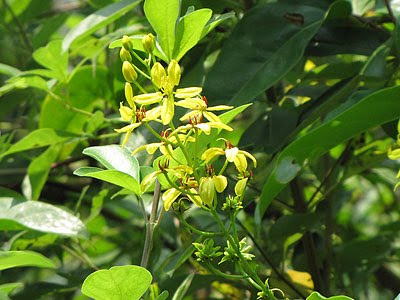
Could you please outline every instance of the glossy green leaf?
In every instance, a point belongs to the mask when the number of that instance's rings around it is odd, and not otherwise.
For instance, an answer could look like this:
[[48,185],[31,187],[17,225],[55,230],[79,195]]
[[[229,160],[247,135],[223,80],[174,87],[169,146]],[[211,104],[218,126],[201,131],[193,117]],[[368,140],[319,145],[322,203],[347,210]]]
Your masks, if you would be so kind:
[[[0,228],[5,229],[15,229],[16,225],[26,228],[48,233],[52,233],[65,236],[86,238],[87,234],[84,224],[76,217],[64,210],[49,204],[37,201],[28,201],[20,203],[15,202],[12,198],[0,198],[0,202],[3,208],[0,212]],[[12,228],[8,228],[9,225]]]
[[156,33],[158,41],[169,62],[172,58],[175,42],[175,37],[176,23],[178,19],[180,11],[180,5],[179,0],[170,0],[166,1],[152,0],[146,0],[144,5],[144,9],[146,17]]
[[152,274],[144,268],[132,265],[125,266],[121,266],[113,267],[108,270],[99,270],[89,275],[85,280],[82,287],[82,292],[83,294],[96,300],[138,300],[146,291],[150,285],[152,280]]
[[173,300],[183,300],[185,295],[187,292],[192,282],[194,275],[194,273],[192,273],[188,275],[178,288],[175,293],[172,299]]
[[3,270],[11,268],[20,267],[24,267],[28,266],[44,268],[56,268],[54,262],[40,254],[32,251],[0,251],[0,270]]
[[212,13],[211,9],[200,9],[186,15],[181,18],[178,23],[176,31],[175,44],[173,52],[173,58],[179,61],[186,53],[188,51],[197,44],[201,37],[204,27],[207,23],[211,17]]
[[141,0],[126,0],[113,3],[99,10],[88,16],[75,27],[68,32],[64,39],[62,43],[62,50],[63,52],[67,51],[73,42],[88,36],[96,31],[101,28],[113,22],[128,12],[134,7],[139,4]]
[[138,195],[140,194],[140,186],[138,182],[131,175],[115,170],[104,170],[99,168],[87,167],[83,167],[78,169],[74,173],[74,175],[81,176],[89,177],[97,179],[114,184],[121,187],[125,188],[133,192]]
[[61,53],[61,46],[62,40],[55,40],[49,42],[46,46],[38,49],[33,53],[33,57],[38,63],[47,68],[53,71],[57,79],[61,81],[65,80],[67,75],[68,59],[68,53]]
[[[272,170],[269,174],[263,188],[259,203],[257,207],[256,215],[259,222],[274,197],[284,188],[287,183],[297,175],[306,158],[311,158],[315,159],[337,145],[342,143],[354,136],[368,129],[390,121],[400,117],[400,102],[396,100],[400,97],[400,87],[393,87],[381,90],[366,97],[350,107],[345,103],[337,109],[345,109],[329,120],[299,138],[286,147],[274,161]],[[293,167],[288,167],[288,162],[292,163]],[[370,118],[372,111],[374,117]]]
[[353,300],[355,299],[345,296],[333,296],[328,298],[323,296],[319,293],[317,292],[313,292],[305,299],[308,300]]
[[0,155],[0,159],[7,155],[15,153],[32,149],[40,148],[46,146],[59,143],[66,141],[72,137],[62,132],[56,131],[50,128],[44,128],[38,129],[33,131],[16,143],[11,146],[8,150]]
[[105,146],[100,146],[90,147],[83,150],[83,154],[87,155],[95,159],[108,169],[111,170],[116,170],[129,175],[135,179],[136,181],[140,181],[140,171],[139,164],[137,160],[127,149],[122,147],[119,145],[109,145]]
[[[308,43],[323,23],[325,13],[323,9],[302,2],[279,1],[281,2],[259,5],[246,13],[224,45],[216,62],[206,78],[204,92],[208,97],[218,100],[231,101],[231,103],[245,103],[251,101],[266,89],[271,86],[279,80],[296,65],[303,55],[304,50]],[[304,16],[304,25],[294,24],[282,17],[289,12],[295,12]],[[229,81],[226,80],[226,74],[229,74]]]

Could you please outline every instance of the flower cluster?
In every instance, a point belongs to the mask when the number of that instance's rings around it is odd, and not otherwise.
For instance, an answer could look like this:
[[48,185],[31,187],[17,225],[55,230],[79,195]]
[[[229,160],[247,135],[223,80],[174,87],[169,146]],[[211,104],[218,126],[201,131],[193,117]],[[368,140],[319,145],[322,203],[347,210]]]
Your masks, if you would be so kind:
[[[119,110],[122,120],[129,123],[121,128],[115,130],[119,133],[126,133],[121,146],[126,144],[133,130],[144,125],[159,141],[140,146],[133,151],[132,155],[143,150],[150,154],[160,151],[161,155],[154,171],[143,178],[140,191],[145,192],[157,178],[164,182],[163,186],[165,190],[162,196],[165,210],[169,210],[173,203],[180,198],[189,200],[199,207],[211,207],[216,206],[218,195],[224,192],[228,185],[228,179],[223,174],[228,164],[233,163],[238,172],[238,180],[235,187],[236,200],[230,202],[229,207],[237,209],[241,207],[241,201],[249,176],[247,159],[251,160],[256,168],[256,159],[251,154],[232,145],[230,141],[223,139],[224,147],[212,147],[207,149],[202,153],[197,153],[198,146],[201,135],[210,135],[213,129],[229,131],[234,130],[222,121],[220,117],[214,112],[230,110],[234,107],[225,105],[209,106],[207,98],[202,94],[202,87],[194,87],[178,88],[181,76],[181,68],[177,60],[172,60],[164,66],[153,54],[156,44],[154,36],[148,33],[142,40],[143,49],[148,53],[148,58],[144,60],[134,51],[132,43],[128,36],[123,36],[120,57],[123,62],[122,67],[122,73],[126,81],[125,86],[125,95],[127,106],[121,101]],[[178,119],[181,123],[176,128],[174,123],[176,107],[188,110]],[[222,168],[217,172],[211,163],[219,157],[225,157],[225,162]],[[143,63],[147,73],[136,66],[131,61],[133,56]],[[152,128],[153,121],[162,124],[165,128],[159,133]],[[143,86],[137,80],[141,75],[149,80],[147,85]],[[137,87],[141,92],[135,96],[132,84]],[[146,90],[152,88],[150,92]]]

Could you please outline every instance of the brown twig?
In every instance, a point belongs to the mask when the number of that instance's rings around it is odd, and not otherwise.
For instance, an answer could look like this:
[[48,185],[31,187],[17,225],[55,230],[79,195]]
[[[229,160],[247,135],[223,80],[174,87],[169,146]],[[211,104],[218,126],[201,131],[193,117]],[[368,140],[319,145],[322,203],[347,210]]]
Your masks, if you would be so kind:
[[393,13],[392,9],[390,5],[390,0],[384,0],[385,5],[388,11],[389,16],[391,17],[393,23],[396,23],[396,18]]

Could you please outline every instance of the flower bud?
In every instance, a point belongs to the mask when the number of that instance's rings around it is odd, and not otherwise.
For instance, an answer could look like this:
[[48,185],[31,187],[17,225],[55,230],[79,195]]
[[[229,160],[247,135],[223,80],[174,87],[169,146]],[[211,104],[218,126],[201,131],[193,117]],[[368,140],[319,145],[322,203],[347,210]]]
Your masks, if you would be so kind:
[[206,177],[201,179],[199,189],[199,193],[202,200],[202,201],[210,207],[212,206],[214,198],[215,190],[214,182],[213,181],[211,177]]
[[244,193],[248,179],[249,178],[244,178],[242,179],[241,179],[236,183],[235,188],[235,194],[238,196],[242,196],[243,192]]
[[176,60],[172,60],[169,65],[168,68],[168,80],[169,80],[171,84],[176,85],[176,86],[179,85],[181,74],[180,66]]
[[164,67],[158,62],[156,62],[153,66],[151,70],[151,77],[154,84],[159,88],[161,88],[162,84],[164,81],[166,77],[166,73]]
[[122,45],[124,49],[125,47],[125,50],[129,51],[133,49],[133,45],[131,40],[129,36],[125,35],[124,35],[122,39]]
[[137,74],[134,68],[130,62],[126,61],[124,61],[122,67],[122,72],[124,77],[127,82],[132,82],[136,80],[138,75]]
[[149,53],[152,53],[155,47],[155,37],[151,33],[146,35],[142,38],[142,45],[145,51]]
[[135,111],[136,111],[136,106],[133,100],[133,91],[132,87],[130,83],[126,82],[125,85],[125,96],[126,100],[129,104],[131,108]]
[[131,54],[126,49],[122,47],[120,51],[120,59],[123,61],[127,61],[131,62],[132,60]]

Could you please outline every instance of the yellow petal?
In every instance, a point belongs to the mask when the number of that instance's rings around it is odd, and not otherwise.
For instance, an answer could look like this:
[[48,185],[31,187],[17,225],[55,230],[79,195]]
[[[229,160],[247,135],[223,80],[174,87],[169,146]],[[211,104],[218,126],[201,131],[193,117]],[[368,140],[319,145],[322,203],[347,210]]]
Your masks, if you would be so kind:
[[174,99],[172,95],[169,95],[168,97],[164,99],[162,106],[161,113],[161,118],[163,125],[165,125],[169,124],[172,119],[174,115]]
[[193,118],[200,119],[198,118],[202,115],[197,111],[191,111],[182,116],[179,120],[181,121],[190,120],[188,119]]
[[164,208],[167,212],[169,210],[172,204],[178,197],[181,193],[180,191],[174,188],[171,188],[164,192],[162,196],[162,200],[164,201]]
[[132,132],[133,130],[141,125],[141,122],[137,123],[130,124],[119,129],[114,129],[115,131],[119,133]]
[[243,172],[246,171],[247,167],[247,161],[246,157],[242,154],[240,153],[235,157],[234,162],[234,163],[236,167],[239,172]]
[[[202,203],[201,197],[198,195],[188,195],[188,198],[194,203],[198,206],[200,207]],[[197,189],[192,188],[189,190],[192,194],[196,194],[199,193],[195,190]]]
[[132,132],[133,131],[128,131],[125,135],[125,136],[121,145],[121,147],[124,147],[126,143],[127,143]]
[[219,176],[214,175],[212,178],[216,189],[218,193],[222,193],[225,189],[227,186],[227,179],[226,177],[222,175],[217,175]]
[[400,148],[398,149],[393,150],[390,148],[389,147],[388,155],[389,159],[394,160],[396,160],[400,158]]
[[205,109],[207,107],[204,101],[198,98],[187,98],[187,99],[179,101],[174,104],[177,106],[182,107],[190,109],[195,110]]
[[207,135],[209,135],[211,131],[211,128],[208,123],[200,123],[194,126],[199,129],[205,133]]
[[195,97],[201,93],[202,89],[201,87],[188,87],[190,88],[185,88],[177,89],[175,93],[175,97],[178,98],[182,99]]
[[133,97],[133,100],[137,103],[141,105],[149,105],[160,102],[162,100],[163,96],[163,94],[159,92],[154,93],[144,94],[143,94]]
[[159,171],[155,171],[151,173],[150,173],[144,177],[140,185],[142,193],[146,191],[150,186],[152,183],[161,172]]
[[229,148],[225,150],[225,154],[227,159],[229,162],[233,162],[235,159],[239,151],[240,150],[236,147],[232,147],[234,148]]
[[217,105],[219,106],[208,107],[207,110],[210,111],[214,111],[229,110],[234,108],[233,106],[221,105]]
[[248,179],[249,178],[244,178],[240,180],[236,183],[235,188],[235,193],[237,196],[241,196],[243,193],[245,189]]
[[203,114],[205,118],[211,122],[213,122],[222,123],[218,116],[211,112],[205,111],[204,110]]
[[170,154],[171,153],[173,153],[173,149],[171,145],[166,145],[168,146],[163,145],[161,146],[160,147],[160,152],[164,155],[169,159],[173,159],[172,158]]
[[132,87],[130,83],[126,82],[125,85],[125,90],[124,88],[125,93],[125,97],[131,108],[135,111],[136,111],[136,107],[134,102],[133,99],[133,91]]
[[145,121],[151,121],[155,120],[160,117],[161,113],[161,106],[158,106],[154,108],[149,110],[146,113],[146,117],[142,120]]
[[225,129],[223,130],[232,131],[234,130],[229,126],[220,122],[208,122],[207,124],[212,128]]
[[139,152],[145,150],[147,145],[143,145],[139,147],[132,151],[131,155],[133,156]]
[[150,154],[154,154],[157,149],[160,148],[161,145],[163,145],[163,143],[152,143],[145,145],[147,153]]
[[124,121],[130,121],[133,115],[133,110],[126,106],[123,106],[122,102],[120,102],[120,106],[119,110],[121,117]]
[[[254,167],[257,167],[257,162],[255,157],[248,152],[246,151],[240,150],[239,153],[243,154],[247,157],[251,159],[253,161]],[[400,151],[399,153],[399,158],[400,156]]]
[[201,160],[205,160],[206,163],[210,162],[214,157],[219,155],[223,155],[225,154],[224,150],[220,148],[213,147],[208,149],[202,154]]

